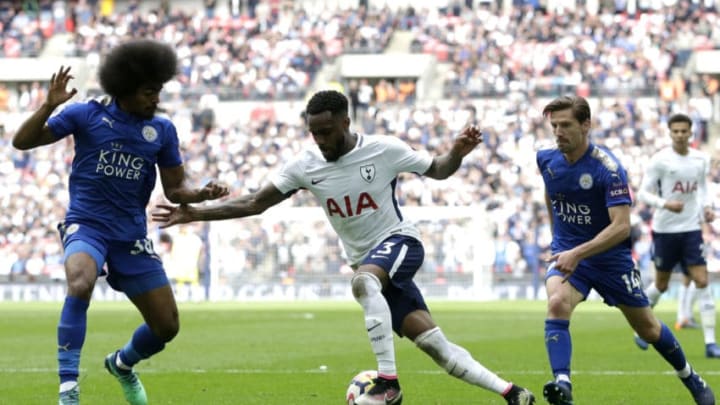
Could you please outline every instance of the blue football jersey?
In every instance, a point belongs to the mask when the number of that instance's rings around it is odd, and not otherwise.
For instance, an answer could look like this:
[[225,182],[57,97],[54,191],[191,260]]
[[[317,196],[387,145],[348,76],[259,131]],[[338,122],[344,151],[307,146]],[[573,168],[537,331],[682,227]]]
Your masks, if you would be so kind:
[[69,179],[70,201],[65,223],[87,224],[100,231],[110,240],[135,240],[144,238],[147,232],[146,207],[156,182],[156,164],[161,167],[175,167],[182,164],[176,130],[173,124],[165,118],[142,119],[122,111],[113,99],[105,98],[71,104],[49,119],[48,126],[58,139],[73,134],[75,143],[75,154]]
[[[622,205],[631,205],[632,201],[628,184],[626,171],[614,155],[606,149],[590,144],[589,150],[576,162],[571,165],[557,148],[537,151],[537,164],[543,178],[548,196],[551,202],[553,221],[553,237],[551,247],[553,253],[569,250],[592,239],[611,223],[607,208]],[[608,269],[626,268],[633,265],[631,254],[631,242],[629,238],[606,251],[585,260]]]

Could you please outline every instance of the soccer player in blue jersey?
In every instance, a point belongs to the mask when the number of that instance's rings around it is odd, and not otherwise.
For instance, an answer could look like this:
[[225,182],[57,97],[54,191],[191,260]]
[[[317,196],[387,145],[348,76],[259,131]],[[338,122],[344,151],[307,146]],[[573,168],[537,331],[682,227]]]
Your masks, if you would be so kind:
[[160,352],[179,330],[178,312],[173,293],[160,260],[147,236],[146,207],[155,185],[157,165],[165,196],[175,203],[190,203],[219,198],[228,194],[227,187],[211,182],[199,189],[187,187],[176,130],[169,120],[155,116],[162,86],[176,74],[177,58],[171,46],[148,40],[137,40],[118,45],[106,56],[99,70],[100,85],[110,97],[68,105],[52,118],[53,110],[76,95],[76,89],[67,90],[71,68],[61,67],[51,78],[46,102],[21,125],[13,139],[13,147],[26,150],[53,143],[73,134],[75,153],[69,180],[70,201],[65,220],[59,227],[63,244],[67,291],[57,330],[60,388],[59,401],[60,405],[80,403],[78,382],[80,355],[86,334],[86,314],[96,280],[107,263],[107,281],[114,289],[124,292],[141,313],[145,322],[137,328],[126,345],[105,358],[105,367],[121,384],[126,400],[133,405],[147,404],[146,392],[132,367],[140,361]]
[[544,386],[543,394],[551,405],[573,405],[571,378],[571,338],[569,330],[570,319],[576,306],[587,297],[591,289],[595,289],[608,306],[617,306],[638,335],[651,344],[672,367],[698,404],[705,405],[715,404],[714,393],[688,363],[682,349],[669,328],[654,316],[640,282],[640,277],[631,256],[630,231],[630,207],[632,203],[626,173],[619,161],[609,151],[591,143],[588,136],[591,124],[591,112],[587,101],[581,97],[559,97],[545,106],[542,114],[549,119],[556,142],[556,148],[537,151],[537,164],[545,185],[545,198],[553,231],[551,264],[546,277],[546,284],[548,300],[545,327],[545,342],[551,368],[555,378]]
[[308,129],[318,146],[302,152],[289,161],[271,181],[256,192],[209,206],[196,207],[191,205],[158,205],[160,210],[152,214],[153,219],[163,223],[163,227],[179,223],[239,218],[258,214],[286,199],[301,189],[308,190],[321,202],[326,215],[342,242],[355,273],[351,281],[352,294],[364,310],[364,321],[370,343],[378,364],[378,375],[372,388],[354,401],[359,405],[400,405],[403,397],[399,382],[394,349],[393,332],[410,339],[449,374],[467,383],[484,388],[502,396],[508,405],[531,405],[535,403],[534,395],[528,390],[503,379],[477,362],[467,350],[450,341],[433,319],[421,293],[413,279],[423,262],[425,253],[418,230],[401,212],[395,193],[398,175],[403,172],[421,173],[433,179],[446,179],[458,169],[462,161],[482,140],[480,132],[475,126],[467,127],[458,135],[447,153],[435,157],[413,149],[395,136],[370,136],[349,132],[348,98],[336,91],[319,91],[311,97],[306,108]]

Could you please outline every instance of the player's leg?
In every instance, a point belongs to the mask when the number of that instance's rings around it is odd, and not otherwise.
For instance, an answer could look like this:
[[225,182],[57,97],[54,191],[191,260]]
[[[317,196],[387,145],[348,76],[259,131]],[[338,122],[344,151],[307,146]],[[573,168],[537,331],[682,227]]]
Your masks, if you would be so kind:
[[368,255],[356,270],[351,282],[353,296],[363,309],[365,326],[367,331],[369,340],[377,361],[378,375],[373,388],[356,400],[357,404],[367,405],[384,404],[400,404],[402,400],[402,393],[398,379],[393,337],[393,328],[391,311],[383,292],[390,284],[390,278],[401,268],[413,267],[416,269],[421,265],[424,255],[421,245],[415,239],[399,235],[387,239],[370,251]]
[[125,346],[107,355],[105,359],[105,367],[120,383],[126,400],[133,405],[146,405],[147,396],[144,388],[133,368],[140,361],[146,359],[163,350],[166,344],[175,337],[179,329],[179,320],[177,307],[172,290],[161,263],[152,250],[152,245],[148,242],[143,251],[129,250],[127,244],[120,243],[112,245],[108,257],[108,264],[110,271],[107,282],[115,289],[124,292],[138,309],[142,315],[145,322],[137,328]]
[[695,283],[691,281],[689,275],[686,279],[690,280],[687,289],[683,302],[683,310],[684,316],[687,321],[683,323],[683,328],[688,328],[695,329],[700,327],[695,319],[694,314],[694,306],[696,302],[697,296],[697,289]]
[[[486,368],[476,360],[472,356],[466,349],[448,340],[440,328],[436,325],[428,311],[416,309],[406,315],[402,321],[401,334],[414,341],[417,346],[426,353],[441,367],[449,374],[470,384],[478,386],[503,396],[509,405],[526,405],[533,404],[535,400],[533,394],[528,390],[505,380]],[[401,312],[403,308],[409,308],[416,302],[424,302],[421,293],[413,283],[407,283],[402,286],[402,290],[388,297],[394,309],[397,308],[397,312]],[[396,311],[392,311],[395,318]]]
[[715,336],[716,316],[716,306],[708,282],[708,272],[705,264],[688,266],[688,272],[693,282],[696,286],[696,292],[698,303],[706,350],[705,353],[707,358],[720,358],[720,349],[717,345]]
[[[657,304],[662,293],[667,290],[672,273],[672,270],[657,268],[655,272],[656,276],[654,282],[649,286],[644,291],[648,299],[651,308]],[[636,344],[640,349],[647,350],[649,346],[648,341],[644,339],[641,335],[636,332],[634,334],[634,340]]]
[[[62,223],[59,227],[64,244],[64,257],[67,288],[67,294],[62,309],[57,329],[57,345],[58,371],[60,382],[59,404],[76,404],[79,400],[79,390],[78,381],[81,352],[86,337],[87,317],[87,312],[97,276],[104,262],[104,251],[101,243],[91,242],[92,238],[75,226],[65,227]],[[67,234],[66,229],[71,231]]]
[[678,289],[678,302],[675,327],[676,331],[687,327],[691,327],[690,324],[692,316],[692,304],[690,304],[691,298],[695,291],[694,283],[691,280],[686,266],[682,266],[682,281]]
[[[653,232],[653,260],[655,267],[655,280],[647,286],[644,291],[650,306],[652,308],[657,304],[662,294],[667,291],[674,267],[675,268],[680,265],[682,254],[682,244],[678,234]],[[643,350],[647,350],[649,346],[648,342],[643,339],[637,332],[634,335],[634,340],[637,346]]]
[[572,393],[571,372],[570,368],[572,352],[572,343],[569,325],[572,314],[577,305],[584,299],[590,288],[581,276],[578,269],[567,281],[563,281],[565,276],[551,266],[546,277],[546,286],[548,299],[545,326],[545,345],[554,379],[546,384],[543,389],[544,398],[551,404],[561,405],[572,404]]
[[676,267],[680,265],[683,252],[683,234],[653,232],[653,260],[655,268],[655,280],[646,287],[644,292],[649,301],[651,307],[655,306],[664,292],[667,291],[672,272]]
[[708,405],[715,404],[714,395],[711,389],[693,369],[687,361],[682,348],[670,329],[656,318],[649,306],[640,307],[620,304],[618,306],[622,311],[631,327],[646,341],[651,343],[656,350],[673,368],[678,376],[691,393],[697,404]]
[[630,325],[639,336],[646,341],[651,343],[656,350],[673,368],[683,383],[691,392],[697,404],[707,405],[714,404],[714,395],[711,390],[699,376],[693,370],[687,361],[682,348],[670,329],[656,318],[641,288],[640,274],[637,269],[630,268],[626,271],[613,273],[609,276],[594,280],[593,286],[604,299],[608,305],[617,306],[623,313]]
[[395,358],[391,313],[387,302],[381,293],[388,280],[387,273],[380,267],[371,264],[360,266],[352,278],[351,283],[353,296],[363,309],[365,325],[372,349],[376,357],[379,377],[388,379],[397,379],[397,370]]

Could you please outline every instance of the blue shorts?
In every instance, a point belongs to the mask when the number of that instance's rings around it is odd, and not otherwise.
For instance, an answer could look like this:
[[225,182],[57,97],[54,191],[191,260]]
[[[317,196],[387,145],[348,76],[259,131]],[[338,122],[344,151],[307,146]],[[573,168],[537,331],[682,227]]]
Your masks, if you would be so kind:
[[677,233],[652,233],[653,241],[653,260],[657,271],[670,272],[679,266],[683,273],[687,274],[687,268],[693,266],[706,265],[705,254],[705,246],[701,230]]
[[[90,255],[94,260],[97,266],[97,276],[107,275],[107,282],[114,289],[122,292],[131,298],[143,293],[169,284],[161,259],[154,251],[153,245],[150,239],[131,241],[113,241],[105,239],[101,233],[86,225],[60,223],[58,227],[64,248],[64,260],[74,253],[82,252]],[[107,263],[107,273],[103,268]]]
[[[611,271],[582,261],[567,281],[586,298],[593,288],[604,300],[607,305],[614,306],[621,304],[633,307],[644,307],[649,306],[649,301],[643,290],[640,273],[634,266],[623,271]],[[564,277],[565,275],[551,265],[546,274],[546,278],[557,275]]]
[[403,321],[408,314],[417,310],[429,311],[429,310],[419,289],[413,281],[413,277],[424,262],[424,247],[417,239],[403,235],[393,235],[382,242],[376,247],[372,249],[361,263],[361,265],[372,264],[383,268],[389,275],[391,282],[383,292],[391,311],[392,317],[393,330],[402,337],[401,329]]

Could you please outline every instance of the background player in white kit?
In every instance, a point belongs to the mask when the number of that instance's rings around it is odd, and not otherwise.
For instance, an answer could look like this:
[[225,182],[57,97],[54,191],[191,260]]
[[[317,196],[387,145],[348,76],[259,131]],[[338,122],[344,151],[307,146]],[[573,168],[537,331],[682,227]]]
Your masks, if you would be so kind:
[[[645,290],[652,307],[657,303],[662,293],[666,291],[674,268],[679,265],[685,268],[690,278],[695,284],[700,316],[706,347],[706,358],[720,358],[720,350],[715,341],[716,307],[708,283],[708,274],[704,251],[704,245],[701,226],[703,220],[710,223],[715,219],[707,184],[710,162],[709,156],[702,151],[689,147],[692,122],[688,116],[683,114],[673,114],[668,121],[668,124],[672,145],[657,152],[651,159],[643,179],[639,193],[639,199],[655,207],[652,224],[653,246],[653,258],[656,270],[655,280]],[[635,340],[639,347],[644,350],[649,346],[636,335]]]
[[306,189],[316,197],[342,242],[355,273],[351,282],[353,295],[363,309],[367,333],[378,363],[378,377],[373,388],[356,400],[357,405],[399,405],[402,400],[402,392],[398,382],[392,331],[409,338],[452,376],[502,395],[509,405],[528,405],[536,402],[531,392],[500,378],[476,361],[467,350],[449,341],[433,320],[413,277],[423,263],[424,251],[417,228],[403,217],[395,194],[398,173],[413,172],[437,179],[446,179],[458,169],[464,157],[481,142],[481,132],[474,126],[468,127],[458,135],[448,153],[434,157],[415,151],[398,138],[391,136],[370,136],[351,133],[347,97],[336,91],[320,91],[312,96],[306,107],[308,129],[318,147],[304,151],[288,162],[272,181],[257,192],[210,206],[203,207],[158,205],[160,211],[153,213],[153,220],[164,222],[163,227],[199,220],[204,221],[237,218],[258,214],[286,199],[299,189]]

